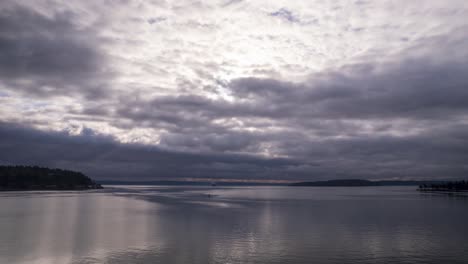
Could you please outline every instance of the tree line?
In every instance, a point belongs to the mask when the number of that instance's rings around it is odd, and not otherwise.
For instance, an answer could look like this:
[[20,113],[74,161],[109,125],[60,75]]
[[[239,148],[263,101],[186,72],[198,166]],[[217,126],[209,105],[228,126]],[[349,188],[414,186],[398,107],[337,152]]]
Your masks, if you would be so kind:
[[70,190],[77,189],[92,189],[103,188],[91,179],[80,172],[58,169],[54,169],[35,166],[0,166],[0,190],[12,190],[35,189],[41,190],[42,189]]

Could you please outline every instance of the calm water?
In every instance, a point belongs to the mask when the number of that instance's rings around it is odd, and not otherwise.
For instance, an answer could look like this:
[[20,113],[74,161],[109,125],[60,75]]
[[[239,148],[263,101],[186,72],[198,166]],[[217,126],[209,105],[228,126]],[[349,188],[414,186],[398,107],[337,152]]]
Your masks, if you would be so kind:
[[413,187],[371,187],[339,188],[289,187],[181,187],[115,186],[111,189],[97,192],[56,192],[0,193],[0,263],[32,263],[57,264],[74,263],[307,263],[468,263],[468,197],[454,197],[416,193]]

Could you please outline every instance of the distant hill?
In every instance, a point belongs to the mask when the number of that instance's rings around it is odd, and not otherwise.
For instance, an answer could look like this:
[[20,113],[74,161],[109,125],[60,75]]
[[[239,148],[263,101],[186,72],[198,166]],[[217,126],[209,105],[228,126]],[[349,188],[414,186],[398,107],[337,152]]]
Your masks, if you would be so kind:
[[378,185],[374,182],[366,180],[354,179],[343,179],[341,180],[317,181],[313,182],[303,182],[293,183],[289,185],[292,186],[320,186],[324,187],[347,186],[376,186]]
[[103,187],[81,173],[73,171],[57,169],[52,169],[33,166],[0,166],[0,191],[29,190],[76,190],[99,189]]
[[107,185],[150,185],[161,186],[181,186],[185,185],[198,186],[214,186],[212,185],[221,186],[284,186],[287,184],[279,183],[269,183],[247,182],[239,182],[217,181],[213,182],[209,181],[188,181],[176,180],[172,181],[168,180],[152,181],[123,181],[105,180],[103,181],[99,181],[100,184]]
[[373,181],[358,179],[342,179],[338,180],[321,181],[307,182],[303,182],[293,183],[288,186],[307,186],[328,187],[342,187],[365,186],[416,186],[424,184],[435,184],[444,182],[442,181]]

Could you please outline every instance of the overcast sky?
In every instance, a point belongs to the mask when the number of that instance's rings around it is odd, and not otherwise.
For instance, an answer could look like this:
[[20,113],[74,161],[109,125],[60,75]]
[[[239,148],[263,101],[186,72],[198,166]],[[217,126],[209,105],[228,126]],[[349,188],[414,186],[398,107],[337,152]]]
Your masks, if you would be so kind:
[[443,179],[468,177],[468,0],[296,1],[143,1],[1,0],[0,5],[0,164],[36,165],[79,170],[96,179],[134,180],[212,178],[262,180],[318,180],[344,178],[384,179]]

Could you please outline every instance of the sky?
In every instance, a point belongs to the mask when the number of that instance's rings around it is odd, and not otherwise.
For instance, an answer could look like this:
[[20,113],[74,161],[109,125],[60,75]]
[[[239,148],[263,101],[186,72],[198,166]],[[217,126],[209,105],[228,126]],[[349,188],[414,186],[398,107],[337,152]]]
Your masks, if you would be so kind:
[[372,179],[459,179],[468,177],[468,2],[464,0],[298,1],[245,1],[241,0],[205,1],[145,1],[3,0],[0,4],[0,165],[34,165],[79,170],[96,179],[135,180],[180,179],[285,180],[289,181],[351,178]]

